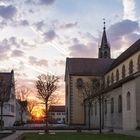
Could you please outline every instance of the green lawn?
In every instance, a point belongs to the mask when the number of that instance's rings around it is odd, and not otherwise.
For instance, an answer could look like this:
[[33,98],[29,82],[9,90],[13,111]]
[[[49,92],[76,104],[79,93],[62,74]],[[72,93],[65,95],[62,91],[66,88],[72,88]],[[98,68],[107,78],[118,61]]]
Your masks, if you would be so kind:
[[102,134],[86,133],[64,133],[48,134],[37,134],[33,133],[35,134],[25,134],[24,138],[22,139],[25,140],[140,140],[140,138],[136,137],[123,135],[115,134]]

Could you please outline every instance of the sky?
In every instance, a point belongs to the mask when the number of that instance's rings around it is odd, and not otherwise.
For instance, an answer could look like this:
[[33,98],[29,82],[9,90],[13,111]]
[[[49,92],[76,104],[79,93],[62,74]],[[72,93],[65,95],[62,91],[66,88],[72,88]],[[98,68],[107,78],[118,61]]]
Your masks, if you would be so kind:
[[103,18],[107,19],[106,20],[106,29],[108,40],[110,44],[111,48],[111,54],[112,58],[116,58],[118,56],[132,44],[139,39],[140,31],[140,0],[70,0],[0,0],[0,70],[1,72],[5,71],[9,71],[14,68],[16,83],[17,87],[26,86],[34,90],[35,86],[35,81],[38,75],[50,73],[60,76],[59,88],[57,92],[62,100],[61,99],[61,103],[64,104],[65,93],[64,86],[65,63],[66,57],[85,57],[98,58],[98,47],[100,46],[103,28]]

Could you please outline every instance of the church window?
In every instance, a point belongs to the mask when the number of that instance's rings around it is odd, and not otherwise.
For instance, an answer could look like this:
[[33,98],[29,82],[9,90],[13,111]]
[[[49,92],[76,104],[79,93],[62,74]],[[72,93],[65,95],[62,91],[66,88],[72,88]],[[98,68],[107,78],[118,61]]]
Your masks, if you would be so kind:
[[107,79],[107,86],[111,85],[110,84],[110,76],[108,74]]
[[115,99],[111,98],[111,113],[114,113],[114,100]]
[[114,111],[114,100],[115,99],[111,98],[111,112],[113,115]]
[[105,100],[105,114],[107,114],[107,100]]
[[140,54],[138,57],[138,69],[140,72]]
[[126,75],[125,66],[124,64],[122,67],[122,78],[125,78]]
[[134,68],[133,63],[133,62],[132,59],[129,63],[129,74],[132,74],[133,72],[133,66]]
[[130,92],[128,92],[127,95],[127,110],[130,110],[131,108],[131,102],[130,98],[131,100]]
[[118,112],[121,113],[122,111],[122,97],[123,96],[119,95],[118,100]]
[[82,78],[78,78],[77,81],[76,85],[77,83],[77,88],[82,88],[83,84],[83,82]]
[[114,81],[114,74],[112,72],[111,77],[111,82],[113,85]]
[[119,70],[117,68],[116,73],[116,81],[119,81]]
[[97,103],[95,101],[95,117],[97,114]]
[[104,52],[104,57],[107,58],[107,51]]

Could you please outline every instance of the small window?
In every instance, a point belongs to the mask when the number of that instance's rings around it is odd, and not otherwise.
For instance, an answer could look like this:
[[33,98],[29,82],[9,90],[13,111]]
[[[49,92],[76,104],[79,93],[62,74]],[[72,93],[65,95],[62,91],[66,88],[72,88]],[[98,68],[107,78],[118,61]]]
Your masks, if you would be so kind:
[[116,73],[116,81],[119,81],[119,70],[117,68]]
[[82,88],[83,84],[83,82],[82,78],[78,78],[77,81],[76,85],[77,83],[77,88]]
[[138,69],[140,72],[140,54],[138,57]]
[[130,93],[129,91],[127,94],[127,110],[129,111],[131,108],[131,103],[130,98],[131,100]]
[[105,114],[107,114],[107,100],[105,100]]
[[110,84],[110,76],[108,74],[107,79],[107,86],[111,85]]
[[134,68],[133,63],[133,62],[132,59],[129,63],[129,74],[132,74],[133,72],[133,66]]
[[107,51],[104,52],[104,57],[107,58]]
[[118,112],[121,113],[122,111],[122,97],[123,96],[119,95],[118,100]]
[[114,74],[112,72],[111,77],[111,82],[113,85],[114,81]]
[[122,67],[122,78],[125,78],[126,75],[125,66],[124,64]]
[[115,113],[114,112],[114,100],[115,99],[111,98],[111,114]]

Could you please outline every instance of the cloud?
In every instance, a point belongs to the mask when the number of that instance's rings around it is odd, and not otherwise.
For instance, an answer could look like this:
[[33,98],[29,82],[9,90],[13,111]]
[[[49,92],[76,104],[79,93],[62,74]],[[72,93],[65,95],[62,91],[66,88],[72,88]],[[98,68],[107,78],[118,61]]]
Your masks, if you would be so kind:
[[124,10],[123,8],[124,12],[123,15],[123,19],[127,19],[136,20],[135,9],[135,0],[123,0],[123,6]]
[[25,2],[26,4],[30,4],[39,5],[37,4],[42,5],[48,5],[46,6],[51,5],[56,1],[54,0],[35,0],[37,1],[33,0],[26,0]]
[[67,23],[63,25],[62,25],[59,27],[63,29],[67,29],[71,28],[76,27],[78,23],[76,22],[74,23]]
[[82,44],[78,43],[80,44],[75,44],[70,47],[69,46],[70,56],[75,57],[86,57],[87,58],[92,57],[96,57],[97,53],[97,44],[94,43],[94,42],[90,42],[86,44],[84,44],[80,43]]
[[28,20],[21,20],[19,23],[19,25],[26,26],[30,25],[29,24]]
[[9,53],[11,49],[10,45],[7,39],[2,39],[4,40],[0,41],[0,59],[2,60],[10,58],[9,57]]
[[47,67],[45,66],[48,66],[48,61],[44,59],[37,60],[37,58],[33,56],[30,56],[29,59],[29,63],[32,65],[43,66]]
[[111,46],[111,50],[113,58],[115,58],[119,55],[129,47],[138,39],[139,39],[140,30],[139,23],[136,21],[125,19],[127,20],[123,20],[119,22],[115,23],[109,27],[108,31],[107,29],[107,34],[108,40],[111,45],[109,46]]
[[13,49],[11,56],[14,57],[19,57],[24,56],[24,52],[20,50],[16,50],[18,49],[14,50]]
[[138,22],[129,20],[123,20],[120,22],[118,22],[110,26],[109,30],[108,28],[108,33],[110,38],[115,40],[115,39],[120,37],[124,35],[127,35],[139,30],[139,26]]
[[46,42],[54,40],[57,35],[56,34],[54,30],[49,30],[48,32],[44,33],[44,37],[45,41],[48,41]]
[[42,30],[42,27],[45,25],[43,20],[41,21],[34,23],[34,27],[35,26],[37,30]]
[[7,6],[3,5],[0,5],[0,16],[5,19],[11,19],[16,15],[17,11],[16,7],[15,7],[12,5]]
[[49,5],[53,4],[55,1],[56,0],[39,0],[40,4]]

